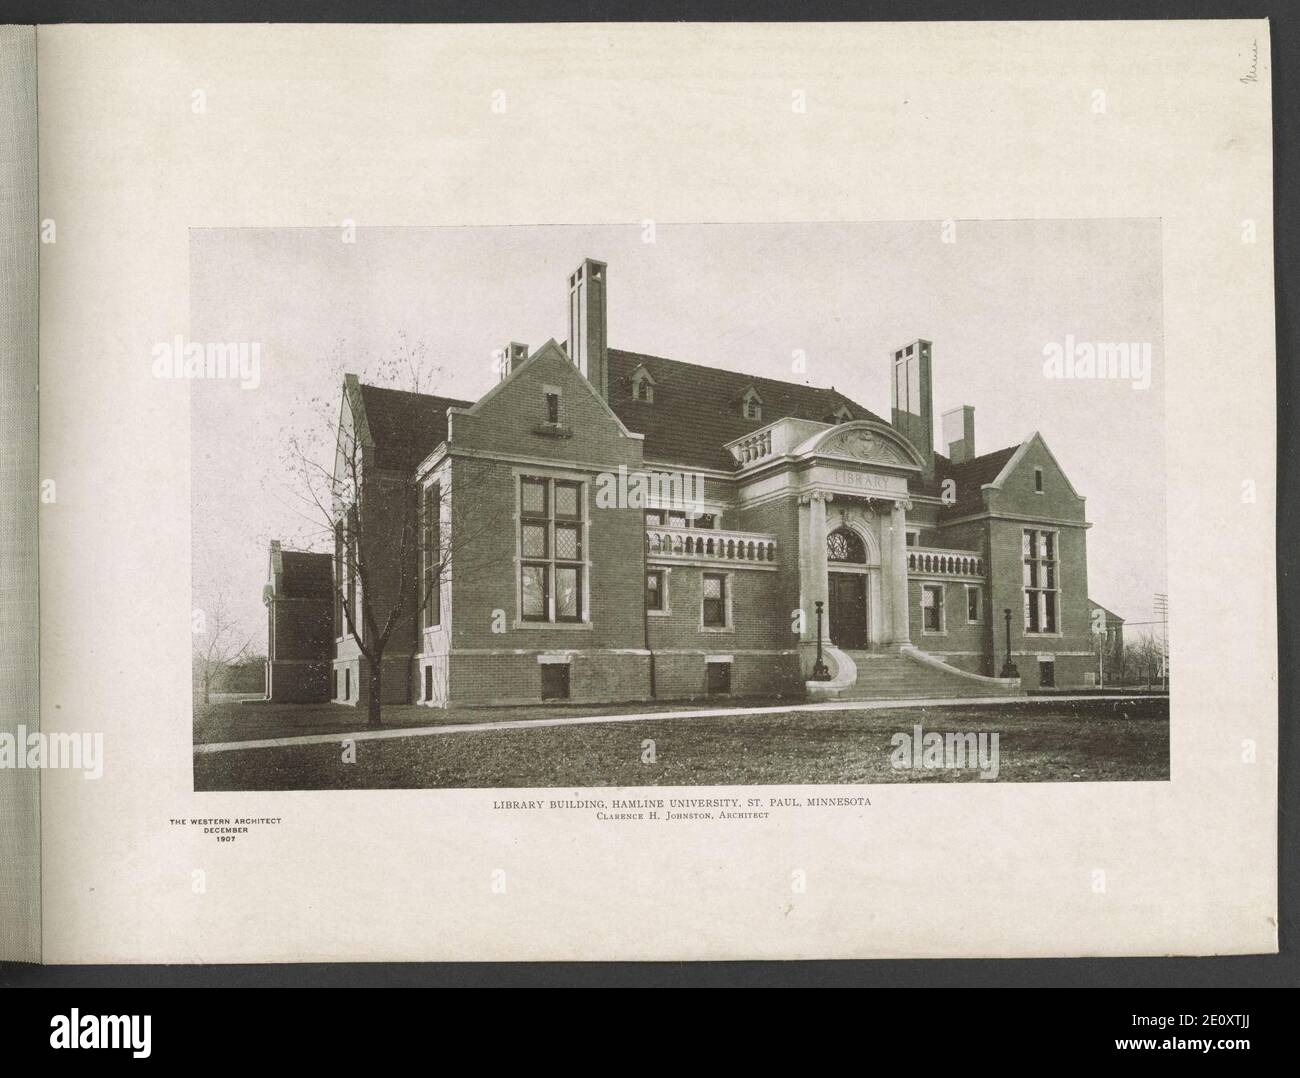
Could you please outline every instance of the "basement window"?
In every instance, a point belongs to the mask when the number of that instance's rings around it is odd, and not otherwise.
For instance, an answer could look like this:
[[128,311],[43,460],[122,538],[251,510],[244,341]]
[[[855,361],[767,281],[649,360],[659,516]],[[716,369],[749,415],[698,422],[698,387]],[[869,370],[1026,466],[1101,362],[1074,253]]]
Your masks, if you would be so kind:
[[708,696],[730,695],[732,688],[731,670],[732,666],[731,661],[711,661],[706,663],[706,685]]
[[570,666],[566,663],[551,662],[541,664],[541,695],[543,700],[561,700],[570,698]]

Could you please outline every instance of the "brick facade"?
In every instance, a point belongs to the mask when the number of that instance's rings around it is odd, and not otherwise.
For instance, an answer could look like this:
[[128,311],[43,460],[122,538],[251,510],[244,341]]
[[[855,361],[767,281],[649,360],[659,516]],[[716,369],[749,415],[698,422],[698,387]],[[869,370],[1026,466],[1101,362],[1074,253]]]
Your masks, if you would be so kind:
[[[1011,609],[1011,655],[1025,687],[1082,685],[1092,665],[1084,505],[1041,437],[982,456],[975,454],[973,411],[963,408],[948,455],[913,440],[931,437],[931,343],[919,340],[891,353],[895,406],[889,423],[839,393],[606,348],[606,267],[588,260],[569,280],[576,345],[510,346],[499,384],[473,403],[345,384],[344,410],[368,453],[369,534],[401,535],[412,505],[432,505],[437,538],[399,565],[399,544],[371,558],[372,601],[382,608],[410,581],[408,615],[385,649],[384,698],[430,704],[509,704],[554,699],[593,703],[661,699],[801,696],[816,647],[816,604],[823,603],[823,637],[848,649],[896,649],[908,643],[958,670],[993,679],[1007,662],[1004,610]],[[356,704],[365,698],[367,659],[342,623],[330,643],[331,699]],[[645,476],[679,480],[667,503],[639,498]],[[346,557],[333,568],[345,589]],[[834,597],[827,588],[832,573],[843,579]]]

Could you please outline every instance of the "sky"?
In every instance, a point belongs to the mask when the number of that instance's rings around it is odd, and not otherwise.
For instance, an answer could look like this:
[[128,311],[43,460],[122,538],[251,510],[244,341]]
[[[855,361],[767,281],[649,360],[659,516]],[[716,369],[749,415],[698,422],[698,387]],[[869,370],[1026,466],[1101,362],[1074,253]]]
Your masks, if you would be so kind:
[[[921,337],[933,341],[934,426],[938,440],[944,411],[972,404],[978,453],[1013,445],[1038,430],[1087,504],[1089,596],[1134,623],[1152,620],[1152,593],[1167,591],[1160,222],[1152,220],[1020,221],[568,225],[486,228],[357,228],[350,238],[340,229],[196,229],[191,232],[189,341],[259,343],[259,384],[194,380],[190,385],[194,606],[211,605],[220,594],[259,652],[265,652],[265,612],[261,600],[271,538],[306,546],[312,533],[297,491],[285,478],[284,449],[289,433],[322,437],[318,412],[337,415],[342,368],[403,389],[410,386],[386,377],[385,360],[414,345],[428,357],[423,391],[472,400],[494,385],[493,352],[513,339],[536,347],[567,335],[567,276],[586,256],[608,263],[609,344],[617,348],[836,388],[874,412],[889,416],[890,349]],[[1076,341],[1150,343],[1153,367],[1149,389],[1118,380],[1048,378],[1044,348]],[[793,373],[795,354],[801,354],[805,372]]]

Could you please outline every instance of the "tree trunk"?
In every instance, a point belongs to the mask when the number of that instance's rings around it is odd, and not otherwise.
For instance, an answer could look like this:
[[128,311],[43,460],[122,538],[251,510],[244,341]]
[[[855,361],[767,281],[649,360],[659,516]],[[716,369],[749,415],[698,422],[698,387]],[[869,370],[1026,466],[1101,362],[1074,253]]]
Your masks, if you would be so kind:
[[369,663],[368,688],[368,727],[381,727],[382,654]]
[[203,678],[203,685],[204,703],[205,705],[210,703],[210,676],[206,671]]

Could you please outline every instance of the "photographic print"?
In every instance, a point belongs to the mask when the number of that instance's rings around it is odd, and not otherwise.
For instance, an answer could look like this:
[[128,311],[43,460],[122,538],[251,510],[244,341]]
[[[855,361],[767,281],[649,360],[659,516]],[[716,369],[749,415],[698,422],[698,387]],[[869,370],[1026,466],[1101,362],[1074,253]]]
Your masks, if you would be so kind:
[[159,345],[156,375],[190,380],[194,554],[194,780],[196,790],[466,787],[613,787],[962,781],[1047,782],[1168,780],[1169,735],[1160,220],[1123,219],[460,228],[196,229],[191,232],[192,338]]

